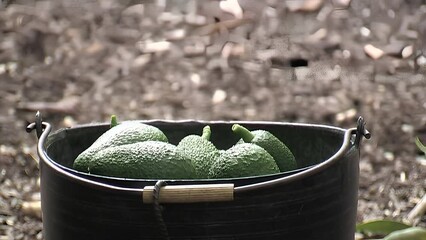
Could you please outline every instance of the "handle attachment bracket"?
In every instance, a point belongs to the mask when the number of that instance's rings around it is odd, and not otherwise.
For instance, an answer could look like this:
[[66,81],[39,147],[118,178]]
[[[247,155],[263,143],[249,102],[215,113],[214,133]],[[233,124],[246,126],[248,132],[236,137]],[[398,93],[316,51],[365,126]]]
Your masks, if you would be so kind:
[[360,145],[360,143],[362,139],[362,137],[366,137],[364,138],[369,139],[371,138],[371,134],[365,127],[366,123],[363,117],[361,116],[360,116],[357,121],[357,125],[356,134],[354,142],[354,143],[358,148]]
[[36,131],[37,137],[39,140],[45,128],[42,121],[42,116],[40,112],[41,111],[37,111],[36,115],[35,116],[35,122],[31,123],[26,127],[26,131],[29,133],[35,129]]

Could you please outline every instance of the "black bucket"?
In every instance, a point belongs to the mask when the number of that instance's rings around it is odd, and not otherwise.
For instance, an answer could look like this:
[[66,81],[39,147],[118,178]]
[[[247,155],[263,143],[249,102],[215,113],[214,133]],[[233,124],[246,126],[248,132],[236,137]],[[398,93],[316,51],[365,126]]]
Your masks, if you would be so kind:
[[208,124],[212,130],[212,142],[219,148],[226,149],[237,141],[231,130],[232,124],[238,123],[250,129],[262,129],[270,131],[284,142],[293,151],[299,166],[299,170],[265,176],[214,180],[155,180],[112,178],[81,173],[73,170],[71,166],[77,155],[92,144],[99,136],[109,128],[109,124],[95,124],[78,126],[60,130],[49,136],[52,127],[38,118],[36,122],[29,125],[28,130],[36,129],[39,137],[38,152],[40,159],[42,208],[43,218],[43,232],[45,240],[142,239],[210,239],[259,239],[270,240],[274,239],[303,240],[353,240],[356,221],[359,169],[360,143],[363,136],[369,137],[369,133],[365,130],[362,118],[359,119],[357,128],[345,129],[322,125],[300,124],[272,122],[178,121],[140,121],[158,127],[168,136],[170,142],[176,144],[180,139],[189,134],[199,134],[204,126]]

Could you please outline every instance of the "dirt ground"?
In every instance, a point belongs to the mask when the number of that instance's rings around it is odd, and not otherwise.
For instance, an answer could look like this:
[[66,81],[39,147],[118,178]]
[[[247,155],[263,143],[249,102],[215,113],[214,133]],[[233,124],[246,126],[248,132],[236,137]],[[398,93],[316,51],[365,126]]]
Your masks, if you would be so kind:
[[[159,1],[104,0],[34,1],[2,1],[0,12],[0,239],[43,239],[41,218],[31,205],[39,200],[38,174],[35,135],[24,132],[27,124],[34,121],[35,111],[40,110],[44,118],[56,129],[92,122],[107,122],[111,114],[117,114],[121,120],[144,119],[260,120],[325,124],[346,128],[355,127],[358,116],[363,116],[372,135],[371,139],[362,143],[358,221],[379,218],[404,219],[426,192],[426,160],[413,143],[416,135],[426,143],[426,56],[426,1],[380,0],[326,0],[258,1],[254,0],[224,1],[167,0]],[[415,219],[415,224],[426,225],[426,216]]]

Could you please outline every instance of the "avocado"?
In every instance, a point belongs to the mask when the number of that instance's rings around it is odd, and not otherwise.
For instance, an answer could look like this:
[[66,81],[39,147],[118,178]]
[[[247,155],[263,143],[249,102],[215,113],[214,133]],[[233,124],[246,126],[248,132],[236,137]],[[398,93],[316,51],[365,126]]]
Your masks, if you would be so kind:
[[94,155],[96,153],[104,149],[111,147],[129,144],[137,142],[152,140],[157,141],[168,142],[166,135],[159,129],[153,126],[145,124],[140,122],[134,121],[126,121],[119,124],[112,126],[114,121],[111,121],[111,128],[100,136],[91,146],[78,155],[73,165],[73,168],[83,170],[81,169],[87,168],[87,163]]
[[257,145],[263,148],[272,155],[276,162],[281,172],[289,171],[293,170],[297,168],[297,164],[294,156],[288,147],[281,141],[271,133],[264,130],[260,130],[250,131],[244,127],[238,124],[234,124],[231,130],[242,138],[237,144],[244,143],[252,143]]
[[209,172],[209,178],[228,178],[245,177],[279,173],[279,169],[274,159],[266,150],[259,146],[251,143],[244,143],[240,144],[237,144],[225,151],[220,151],[220,155],[216,159]]
[[88,159],[85,166],[76,170],[78,170],[95,174],[114,177],[141,179],[191,179],[196,177],[196,172],[191,160],[185,157],[176,150],[176,146],[169,143],[157,141],[145,141],[135,143],[111,147],[101,150]]
[[218,150],[210,140],[211,132],[210,126],[204,126],[201,136],[197,135],[190,135],[185,137],[179,142],[177,146],[177,150],[183,155],[188,158],[191,159],[195,167],[197,174],[197,178],[202,179],[208,178],[209,170],[215,159],[219,154]]

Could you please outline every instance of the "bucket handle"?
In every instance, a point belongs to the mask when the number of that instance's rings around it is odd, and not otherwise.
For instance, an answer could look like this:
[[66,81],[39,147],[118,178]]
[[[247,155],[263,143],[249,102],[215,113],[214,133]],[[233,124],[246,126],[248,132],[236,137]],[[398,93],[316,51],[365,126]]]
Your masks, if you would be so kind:
[[[341,147],[337,152],[326,161],[316,165],[304,171],[287,176],[262,182],[234,187],[234,184],[208,184],[186,185],[172,185],[162,186],[158,198],[158,202],[178,203],[213,202],[218,201],[232,201],[235,194],[268,187],[272,187],[280,184],[293,182],[317,173],[321,171],[340,159],[344,155],[347,153],[348,149],[354,146],[358,148],[363,136],[368,139],[372,136],[365,128],[365,123],[363,118],[359,116],[357,128],[351,128],[346,130]],[[154,200],[155,192],[153,186],[147,186],[141,189],[120,187],[87,179],[73,174],[55,165],[46,153],[44,145],[51,130],[51,124],[41,121],[41,114],[37,112],[35,122],[28,125],[26,131],[30,132],[35,129],[39,140],[37,146],[37,150],[39,157],[43,159],[45,163],[71,180],[86,184],[98,189],[109,191],[122,191],[128,193],[142,194],[143,203],[152,203],[156,201]]]
[[[161,191],[159,193],[158,202],[163,203],[185,203],[208,202],[232,201],[234,197],[234,184],[196,184],[192,185],[168,185],[161,187]],[[155,189],[154,186],[146,186],[143,190],[142,195],[144,203],[154,203],[154,193]]]

